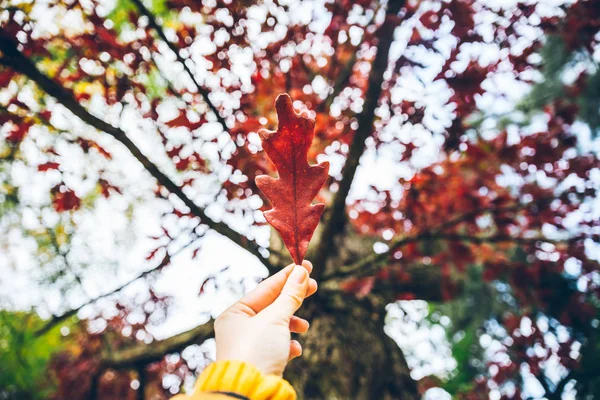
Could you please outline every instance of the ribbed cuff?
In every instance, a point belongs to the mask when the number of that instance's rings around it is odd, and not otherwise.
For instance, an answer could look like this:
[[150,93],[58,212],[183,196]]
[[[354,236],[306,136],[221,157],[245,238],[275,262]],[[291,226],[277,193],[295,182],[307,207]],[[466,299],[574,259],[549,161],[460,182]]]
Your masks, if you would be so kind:
[[215,362],[208,366],[201,374],[196,385],[195,392],[232,392],[247,397],[252,400],[296,400],[296,393],[292,386],[285,380],[275,375],[265,375],[252,365],[241,361],[229,360]]

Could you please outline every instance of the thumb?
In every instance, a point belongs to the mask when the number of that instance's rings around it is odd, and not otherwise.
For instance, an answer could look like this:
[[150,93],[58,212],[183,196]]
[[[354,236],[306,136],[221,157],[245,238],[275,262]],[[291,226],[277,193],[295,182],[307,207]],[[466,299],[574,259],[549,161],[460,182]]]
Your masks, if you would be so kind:
[[309,282],[307,270],[303,267],[295,265],[284,286],[279,296],[264,311],[272,316],[276,318],[281,318],[286,321],[290,321],[291,317],[301,306],[306,294]]

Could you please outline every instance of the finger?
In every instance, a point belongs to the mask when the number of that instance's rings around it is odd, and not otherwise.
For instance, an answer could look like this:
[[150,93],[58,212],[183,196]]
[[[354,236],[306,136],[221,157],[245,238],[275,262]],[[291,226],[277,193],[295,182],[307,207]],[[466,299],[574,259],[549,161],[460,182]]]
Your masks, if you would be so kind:
[[307,270],[309,274],[312,272],[313,268],[313,266],[311,262],[307,260],[303,260],[302,262],[302,266]]
[[302,347],[299,342],[295,340],[291,340],[290,343],[290,347],[288,361],[300,356],[302,353]]
[[[317,288],[317,284],[315,280],[311,278],[309,282],[309,286],[305,297],[308,297],[312,295],[316,292]],[[302,266],[307,270],[309,274],[313,271],[313,266],[311,262],[307,260],[303,260],[302,262]]]
[[315,279],[310,278],[309,281],[309,282],[306,295],[305,297],[309,297],[315,293],[316,292],[318,287],[317,283]]
[[306,320],[302,318],[296,316],[292,316],[290,321],[289,328],[291,332],[296,333],[305,333],[308,331],[309,327],[309,322]]
[[280,295],[272,303],[272,304],[265,308],[264,312],[273,318],[284,321],[288,324],[292,316],[300,307],[306,295],[309,283],[308,273],[305,269],[299,266],[294,266],[293,270],[284,285]]
[[264,280],[253,290],[245,295],[245,296],[232,306],[233,309],[240,309],[251,316],[255,315],[269,305],[279,296],[284,285],[293,269],[293,264],[288,266],[272,276]]

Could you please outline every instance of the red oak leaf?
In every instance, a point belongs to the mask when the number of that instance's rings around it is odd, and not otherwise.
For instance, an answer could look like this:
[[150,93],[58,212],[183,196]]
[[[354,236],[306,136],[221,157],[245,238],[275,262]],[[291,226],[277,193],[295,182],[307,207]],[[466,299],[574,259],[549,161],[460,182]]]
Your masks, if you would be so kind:
[[166,125],[170,127],[186,127],[191,130],[194,130],[199,128],[206,122],[204,118],[200,118],[199,122],[191,122],[188,118],[185,110],[180,110],[179,115],[175,118],[167,122],[166,121]]
[[39,167],[38,168],[38,171],[40,171],[42,172],[59,168],[60,164],[55,162],[48,162],[37,166]]
[[60,212],[74,210],[78,209],[81,205],[81,201],[74,191],[71,190],[63,184],[59,184],[51,189],[51,194],[54,207],[56,211]]
[[106,150],[94,141],[92,140],[81,138],[77,138],[76,141],[85,153],[88,153],[90,149],[94,149],[107,159],[110,160],[112,159],[112,155]]
[[277,131],[259,131],[262,141],[262,146],[280,174],[278,179],[263,175],[256,177],[255,182],[272,204],[273,208],[264,213],[266,220],[279,232],[295,263],[300,265],[305,255],[311,238],[319,222],[320,217],[324,209],[324,204],[310,204],[324,183],[328,174],[329,163],[325,162],[312,166],[308,164],[307,157],[314,135],[315,121],[304,115],[299,115],[294,111],[291,98],[286,93],[278,96],[275,104],[279,123]]
[[14,125],[7,135],[6,140],[15,144],[22,142],[25,136],[33,124],[30,122],[26,122],[18,125]]
[[16,75],[14,72],[8,69],[7,69],[0,71],[0,87],[4,87],[2,88],[8,87],[8,86],[12,79],[14,75]]

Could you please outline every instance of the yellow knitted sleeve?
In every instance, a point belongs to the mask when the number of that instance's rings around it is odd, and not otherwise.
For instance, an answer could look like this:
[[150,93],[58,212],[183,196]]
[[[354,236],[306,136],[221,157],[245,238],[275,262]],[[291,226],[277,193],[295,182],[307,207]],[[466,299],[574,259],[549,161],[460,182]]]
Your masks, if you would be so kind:
[[193,393],[189,396],[176,396],[171,400],[203,400],[211,397],[207,394],[221,394],[226,395],[230,394],[234,398],[247,398],[251,400],[296,400],[296,393],[292,386],[285,380],[279,377],[272,375],[265,375],[252,365],[244,362],[232,360],[226,360],[213,363],[204,370],[199,377]]

